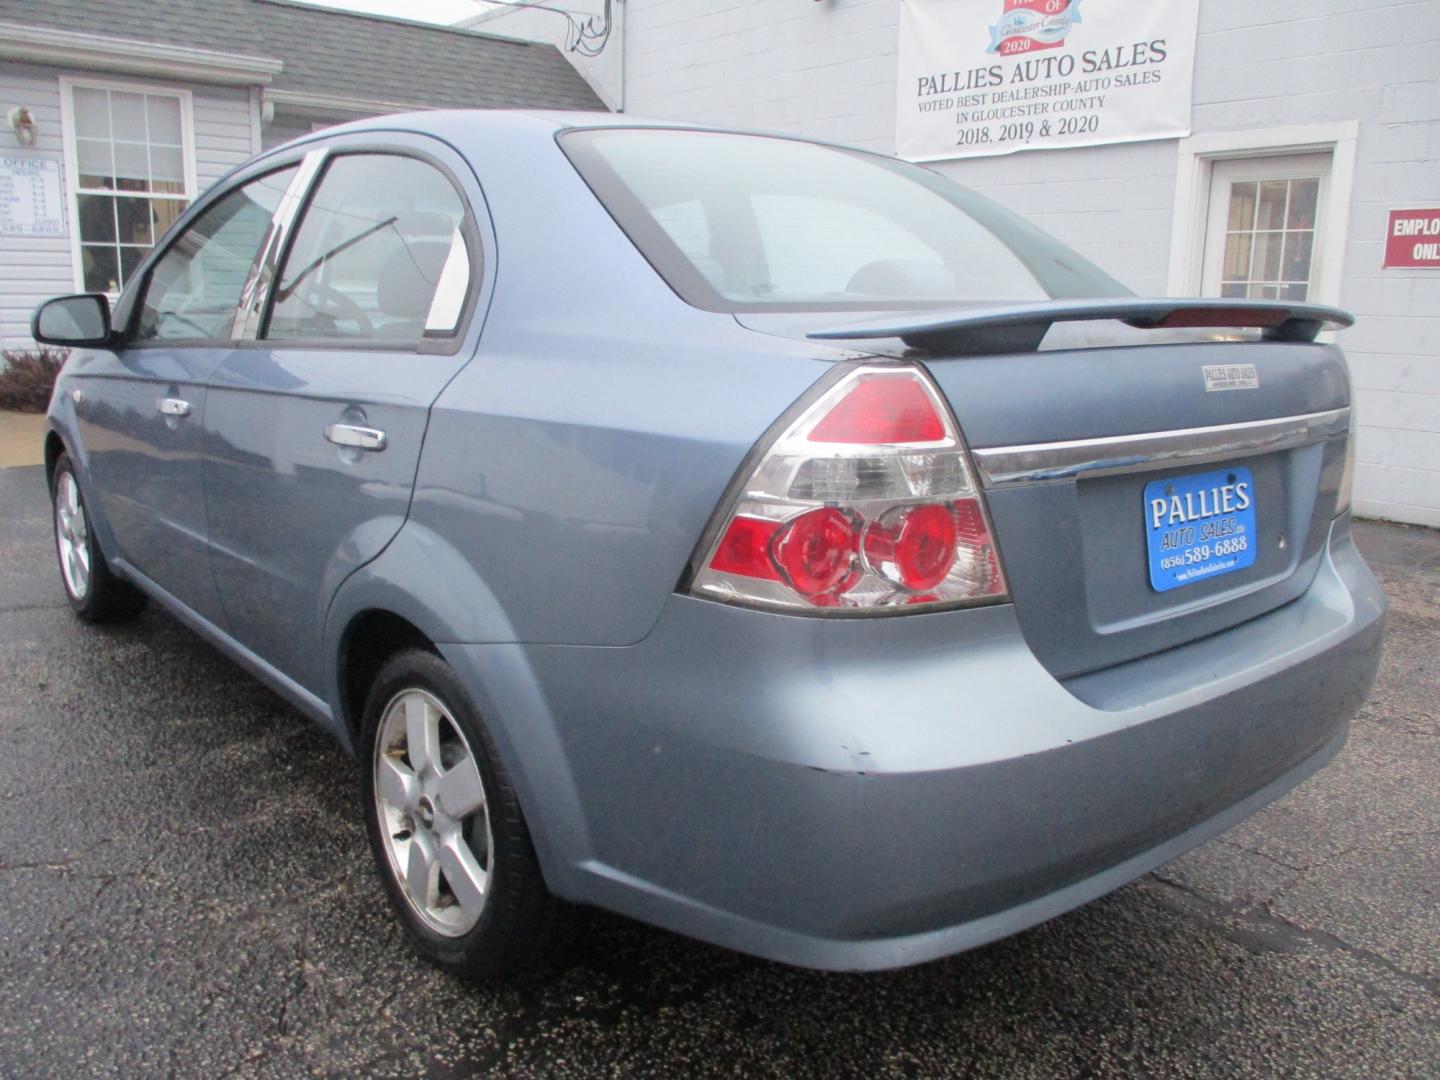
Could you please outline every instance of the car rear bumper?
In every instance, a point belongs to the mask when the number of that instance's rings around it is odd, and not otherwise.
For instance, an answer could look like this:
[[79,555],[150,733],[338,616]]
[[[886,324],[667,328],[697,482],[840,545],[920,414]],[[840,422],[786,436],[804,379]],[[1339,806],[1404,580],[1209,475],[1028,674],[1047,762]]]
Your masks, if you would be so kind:
[[1378,666],[1385,600],[1339,521],[1314,582],[1300,600],[1202,641],[1061,683],[1035,661],[1008,606],[876,620],[834,620],[772,615],[676,596],[650,637],[630,648],[447,646],[445,651],[496,717],[551,887],[574,900],[593,903],[702,939],[784,962],[826,969],[881,969],[925,961],[1001,938],[1104,894],[1229,827],[1294,787],[1337,753]]

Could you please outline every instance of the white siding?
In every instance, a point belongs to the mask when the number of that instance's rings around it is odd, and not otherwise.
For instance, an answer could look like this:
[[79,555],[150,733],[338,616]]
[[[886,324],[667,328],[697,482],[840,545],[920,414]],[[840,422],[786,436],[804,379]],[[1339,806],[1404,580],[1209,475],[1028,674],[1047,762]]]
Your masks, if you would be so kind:
[[268,150],[294,139],[310,133],[313,126],[310,122],[300,119],[277,117],[274,122],[262,128],[263,149]]
[[[29,332],[30,315],[42,299],[74,291],[69,238],[31,238],[0,235],[0,349],[32,348]],[[63,161],[58,73],[52,70],[0,62],[0,118],[13,106],[26,105],[36,120],[37,137],[33,147],[20,152],[33,153]],[[14,141],[8,128],[0,129],[0,139]]]
[[253,133],[249,90],[239,87],[207,87],[192,85],[195,130],[194,139],[197,179],[201,193],[222,176],[257,153],[260,148],[252,144]]
[[[1192,113],[1196,133],[1358,120],[1361,128],[1340,299],[1360,320],[1341,340],[1352,361],[1359,418],[1357,508],[1365,514],[1440,526],[1440,272],[1380,269],[1387,209],[1440,204],[1440,2],[1425,0],[1203,0]],[[895,0],[627,0],[625,106],[629,114],[789,131],[893,153],[898,4]],[[1029,153],[939,164],[940,170],[1020,211],[1104,266],[1141,294],[1166,292],[1177,161],[1175,139],[1110,147]]]
[[571,33],[566,19],[549,8],[563,7],[579,22],[591,19],[600,25],[605,0],[568,0],[562,5],[496,7],[488,12],[456,24],[479,32],[555,45],[586,80],[605,104],[612,109],[623,109],[623,60],[620,45],[626,14],[626,3],[613,4],[614,28],[605,48],[595,57],[567,49]]
[[[29,333],[29,319],[36,305],[46,298],[75,291],[70,237],[51,239],[0,236],[0,349],[33,348]],[[193,141],[197,182],[201,191],[260,149],[252,145],[251,98],[245,88],[172,84],[146,77],[142,82],[191,90],[193,97],[194,125]],[[0,61],[0,117],[16,104],[30,107],[39,129],[33,152],[53,157],[63,165],[64,154],[60,112],[60,75],[119,82],[124,80],[97,73]],[[64,193],[68,228],[72,228],[68,191]],[[0,138],[11,139],[8,129],[0,132]]]

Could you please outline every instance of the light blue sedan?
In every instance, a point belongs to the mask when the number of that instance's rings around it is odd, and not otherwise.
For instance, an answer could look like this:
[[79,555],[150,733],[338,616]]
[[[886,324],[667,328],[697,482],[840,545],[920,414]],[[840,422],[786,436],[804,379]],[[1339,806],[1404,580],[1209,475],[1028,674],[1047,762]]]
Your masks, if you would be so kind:
[[1377,670],[1385,600],[1350,539],[1350,379],[1328,332],[1350,324],[1345,312],[1289,301],[1138,299],[1084,259],[998,206],[920,167],[817,142],[575,114],[432,112],[334,127],[255,158],[194,203],[137,271],[112,311],[104,296],[61,297],[36,312],[34,338],[73,349],[54,392],[46,444],[61,575],[81,619],[119,619],[154,601],[329,731],[358,759],[369,835],[386,891],[423,955],[476,978],[535,970],[553,958],[578,905],[594,905],[769,959],[827,969],[878,969],[922,962],[1017,932],[1128,882],[1273,801],[1335,756]]

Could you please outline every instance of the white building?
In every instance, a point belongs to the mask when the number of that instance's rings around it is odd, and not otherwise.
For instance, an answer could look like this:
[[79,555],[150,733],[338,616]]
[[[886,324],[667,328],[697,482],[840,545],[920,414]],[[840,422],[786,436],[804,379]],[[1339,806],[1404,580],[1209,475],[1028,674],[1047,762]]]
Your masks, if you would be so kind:
[[116,294],[161,233],[202,190],[262,150],[337,121],[416,108],[517,106],[598,109],[604,106],[554,48],[457,29],[373,17],[272,0],[0,0],[0,251],[0,350],[28,349],[30,314],[42,299],[79,290]]
[[[1340,337],[1352,363],[1359,427],[1356,505],[1361,513],[1440,527],[1440,270],[1383,268],[1389,217],[1392,210],[1440,208],[1440,0],[1201,0],[1188,136],[935,162],[932,166],[1020,211],[1109,270],[1140,294],[1221,294],[1227,218],[1253,192],[1271,190],[1315,210],[1287,221],[1309,246],[1310,258],[1277,273],[1258,257],[1224,289],[1228,293],[1274,289],[1350,308],[1360,321]],[[902,0],[613,0],[610,37],[595,57],[605,0],[542,0],[594,16],[581,49],[566,53],[609,106],[642,116],[788,131],[894,154],[897,144],[897,40]],[[573,45],[587,17],[511,7],[480,15],[470,26],[562,46]],[[999,20],[1006,0],[950,0],[977,10],[977,29]],[[1239,236],[1246,247],[1297,239],[1280,229],[1272,236]],[[1148,0],[1147,9],[1187,0]],[[1118,0],[1083,0],[1093,10]]]

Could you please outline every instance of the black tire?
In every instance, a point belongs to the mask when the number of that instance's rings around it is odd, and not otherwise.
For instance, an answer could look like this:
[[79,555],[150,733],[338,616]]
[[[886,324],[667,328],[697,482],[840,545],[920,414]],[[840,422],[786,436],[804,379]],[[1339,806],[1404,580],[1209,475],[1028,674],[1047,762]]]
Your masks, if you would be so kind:
[[[71,607],[78,617],[87,622],[98,623],[123,621],[136,617],[146,606],[146,596],[137,589],[111,572],[90,519],[83,492],[68,453],[62,453],[57,459],[51,476],[52,524],[62,584]],[[60,493],[67,483],[71,484],[79,517],[78,527],[72,527],[68,535],[62,538],[62,516],[58,505]],[[65,546],[67,542],[74,548],[83,548],[88,578],[81,587],[75,583],[75,574],[66,570]],[[76,515],[72,512],[68,516],[73,522]]]
[[[448,665],[434,653],[414,648],[394,655],[382,666],[373,683],[365,705],[358,756],[362,802],[373,855],[386,893],[419,952],[437,965],[479,982],[542,973],[561,960],[574,936],[577,909],[550,893],[544,882],[524,816],[495,743],[467,692]],[[382,721],[393,704],[416,689],[436,699],[459,730],[479,769],[488,815],[488,883],[478,920],[471,928],[455,937],[435,931],[416,910],[397,874],[387,833],[394,820],[382,826],[382,810],[377,794],[377,757],[385,751],[381,745]],[[393,835],[398,839],[419,827],[406,818],[408,826]],[[414,764],[407,749],[403,762]]]

